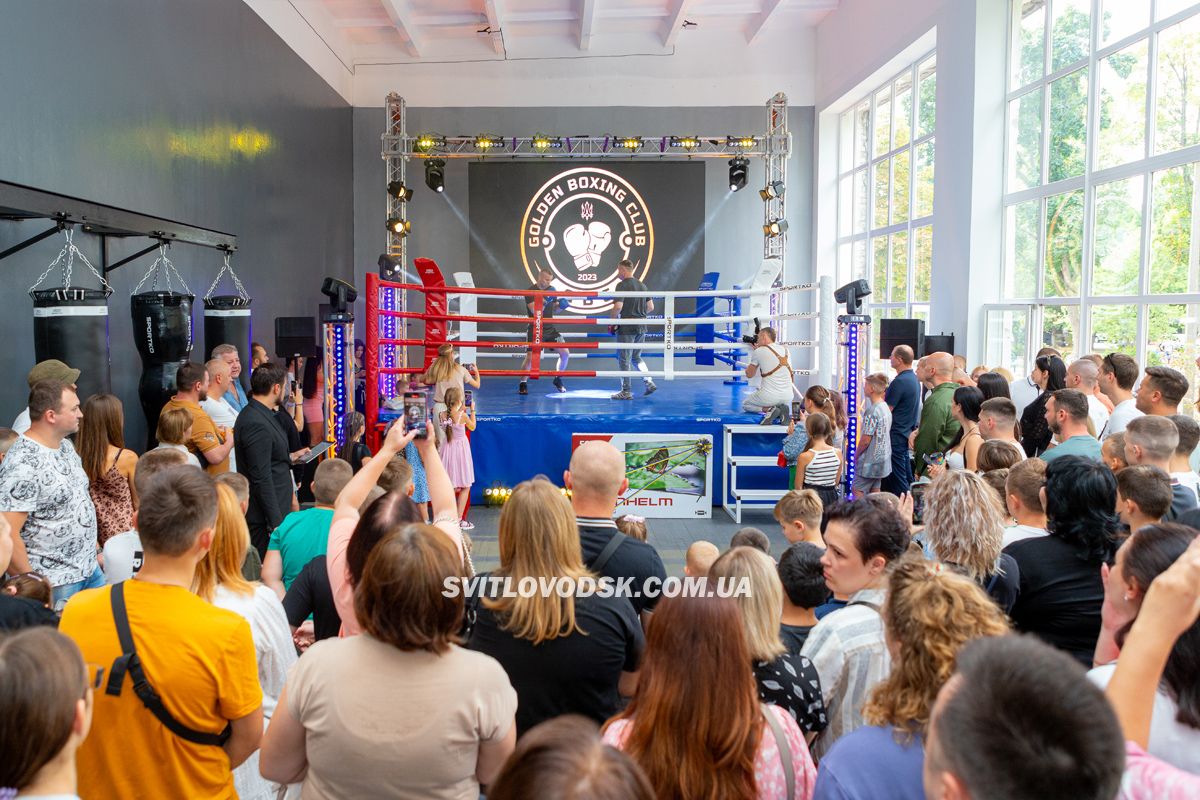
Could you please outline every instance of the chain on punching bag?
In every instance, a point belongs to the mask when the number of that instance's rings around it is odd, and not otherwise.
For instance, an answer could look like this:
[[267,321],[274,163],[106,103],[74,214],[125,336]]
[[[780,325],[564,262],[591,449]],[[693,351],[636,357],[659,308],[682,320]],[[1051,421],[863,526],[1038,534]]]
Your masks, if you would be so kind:
[[[230,264],[231,254],[227,251],[224,255],[224,264],[204,297],[204,351],[206,359],[211,356],[213,349],[222,344],[231,344],[237,347],[242,370],[239,380],[244,390],[248,393],[250,376],[252,331],[250,306],[252,301]],[[227,270],[236,293],[232,295],[214,295],[217,285]]]
[[[133,291],[131,298],[131,312],[135,342],[143,363],[143,371],[139,384],[138,393],[147,425],[147,450],[157,445],[155,435],[159,415],[163,407],[176,391],[176,374],[180,366],[190,360],[193,347],[192,306],[194,297],[166,254],[167,244],[160,243],[158,257]],[[154,280],[149,292],[138,292],[152,275]],[[173,291],[171,281],[173,274],[182,288],[182,292]],[[166,280],[166,290],[159,290],[160,273]]]
[[[74,229],[67,227],[63,231],[66,242],[56,258],[28,291],[33,301],[35,362],[57,359],[81,371],[77,383],[78,396],[82,402],[93,394],[110,392],[110,373],[107,299],[112,291],[111,286],[73,242]],[[79,259],[100,282],[102,288],[95,289],[71,285],[75,259]],[[62,288],[46,289],[38,288],[56,267],[62,268]]]

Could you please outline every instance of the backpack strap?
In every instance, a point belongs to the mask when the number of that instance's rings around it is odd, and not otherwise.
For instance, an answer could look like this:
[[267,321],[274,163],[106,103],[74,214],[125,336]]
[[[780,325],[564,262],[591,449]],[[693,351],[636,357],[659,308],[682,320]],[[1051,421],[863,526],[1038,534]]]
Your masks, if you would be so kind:
[[763,373],[762,377],[768,377],[782,368],[788,368],[789,374],[794,375],[789,363],[786,349],[782,355],[778,354],[768,344],[763,346],[778,358],[779,362],[776,367],[767,372]]
[[616,531],[613,536],[598,555],[590,567],[595,573],[602,573],[603,569],[616,551],[623,542],[628,537],[619,531]]
[[795,797],[795,776],[792,753],[784,731],[778,720],[766,705],[760,704],[761,710],[771,730],[777,746],[786,781],[787,792],[786,797],[790,800]]
[[115,625],[123,654],[114,661],[106,689],[107,695],[120,696],[126,672],[130,676],[135,694],[145,707],[172,733],[188,742],[202,745],[223,746],[233,732],[230,724],[219,734],[197,731],[187,727],[174,718],[164,705],[161,698],[150,684],[144,672],[133,640],[124,599],[122,582],[114,585],[109,593]]

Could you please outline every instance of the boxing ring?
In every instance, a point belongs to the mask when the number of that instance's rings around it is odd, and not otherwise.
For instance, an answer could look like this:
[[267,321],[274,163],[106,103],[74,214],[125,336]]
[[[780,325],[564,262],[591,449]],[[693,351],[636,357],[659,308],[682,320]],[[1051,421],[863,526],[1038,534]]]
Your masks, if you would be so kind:
[[[811,366],[794,367],[793,396],[796,400],[809,382],[831,385],[836,344],[832,285],[827,278],[816,284],[778,286],[779,264],[766,259],[749,281],[751,288],[672,292],[640,292],[489,289],[463,285],[447,286],[436,264],[420,257],[413,262],[422,283],[392,282],[367,274],[365,328],[366,414],[369,444],[375,448],[387,423],[401,413],[385,406],[423,373],[443,342],[457,347],[463,363],[475,363],[483,384],[475,393],[479,425],[471,436],[476,478],[471,501],[482,502],[484,488],[510,484],[539,473],[558,479],[570,459],[572,433],[639,433],[710,434],[715,445],[714,464],[722,464],[723,425],[758,422],[762,414],[742,411],[742,399],[753,389],[740,380],[751,347],[718,329],[751,333],[755,322],[784,332],[795,319],[812,322],[812,338],[790,339],[782,334],[776,344],[787,347],[794,360],[801,351],[811,351]],[[573,298],[608,300],[652,298],[662,316],[634,319],[556,314],[558,302]],[[619,351],[633,349],[662,361],[642,370],[546,368],[541,357],[566,350],[573,357],[616,358]],[[623,378],[657,378],[658,390],[630,401],[609,399]],[[538,298],[533,314],[475,313],[479,300],[524,305],[527,298]],[[815,310],[784,314],[770,311],[783,306],[780,295],[813,293]],[[772,467],[738,482],[760,482],[763,488],[785,488],[787,471]],[[639,324],[662,337],[640,342],[620,342],[610,331]],[[779,435],[764,433],[759,444],[764,455],[778,453]],[[719,505],[726,496],[721,475],[714,474],[714,498]],[[535,354],[527,371],[505,361],[524,358],[527,348]],[[551,326],[563,332],[565,341],[544,341],[544,331]],[[568,381],[567,391],[559,392],[540,378]],[[713,313],[715,301],[728,300],[731,313]],[[518,381],[529,379],[530,394],[517,395]],[[510,328],[481,335],[479,324]],[[697,354],[717,357],[721,363],[709,367]],[[404,349],[416,349],[421,355],[404,357]],[[421,336],[411,329],[423,322]]]

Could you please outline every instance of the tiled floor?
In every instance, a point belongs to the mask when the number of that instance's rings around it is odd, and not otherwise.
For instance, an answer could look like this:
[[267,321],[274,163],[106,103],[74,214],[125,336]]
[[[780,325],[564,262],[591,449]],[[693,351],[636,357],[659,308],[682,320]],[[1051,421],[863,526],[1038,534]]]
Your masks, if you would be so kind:
[[[768,535],[772,544],[772,555],[778,557],[787,546],[778,524],[773,519],[770,508],[743,510],[743,523],[739,527],[721,508],[715,508],[712,519],[648,519],[649,541],[660,553],[669,576],[682,576],[685,554],[689,545],[696,540],[708,540],[725,551],[732,535],[741,527],[756,527]],[[481,572],[493,569],[498,565],[498,548],[497,539],[500,508],[472,507],[469,516],[476,527],[470,534],[474,543],[473,558],[476,569]]]

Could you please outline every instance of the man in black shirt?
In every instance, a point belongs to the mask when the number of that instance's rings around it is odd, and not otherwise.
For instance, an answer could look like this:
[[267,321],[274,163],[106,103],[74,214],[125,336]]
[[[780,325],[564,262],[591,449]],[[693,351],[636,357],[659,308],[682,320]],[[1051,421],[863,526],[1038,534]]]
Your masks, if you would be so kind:
[[[556,309],[565,308],[565,301],[552,296],[534,295],[525,295],[524,299],[528,314],[531,318],[535,316],[535,310],[540,303],[542,309],[541,314],[544,320],[553,317]],[[536,282],[526,289],[530,291],[548,291],[551,287],[553,273],[547,269],[541,269]],[[565,342],[564,337],[554,326],[543,324],[541,342]],[[570,353],[568,349],[561,348],[557,350],[559,357],[557,371],[565,371],[569,360]],[[531,348],[526,354],[521,367],[523,372],[528,370],[535,355]],[[561,377],[555,376],[553,384],[560,393],[566,391]],[[527,379],[522,379],[519,385],[519,394],[524,395],[528,393]],[[533,341],[533,324],[527,330],[527,341]],[[535,354],[540,365],[542,350]]]
[[301,570],[283,598],[283,606],[294,635],[311,615],[313,622],[312,638],[317,641],[338,636],[341,625],[341,621],[337,611],[328,577],[326,555],[321,555],[314,558]]
[[[615,314],[622,319],[645,319],[654,309],[653,299],[637,297],[635,298],[623,298],[615,301],[613,308]],[[618,264],[617,271],[620,280],[615,289],[620,292],[645,292],[649,289],[644,283],[633,276],[635,265],[628,259],[623,259]],[[636,349],[620,349],[618,353],[618,363],[620,371],[627,372],[635,368],[640,372],[646,373],[648,369],[640,357],[640,351]],[[617,327],[618,343],[640,343],[646,341],[647,325],[622,325]],[[630,376],[622,376],[621,391],[611,396],[612,399],[627,400],[633,399]],[[653,393],[657,388],[653,380],[648,375],[644,377],[645,385],[645,396]]]
[[[628,486],[623,454],[607,441],[588,441],[580,445],[573,453],[568,470],[564,475],[564,485],[572,490],[571,498],[579,529],[584,563],[596,574],[618,580],[625,578],[633,595],[629,600],[644,622],[658,600],[657,596],[647,597],[644,588],[648,578],[657,578],[659,587],[667,575],[661,557],[651,545],[623,535],[617,529],[613,518],[617,502]],[[614,549],[607,549],[613,537],[621,537]]]

